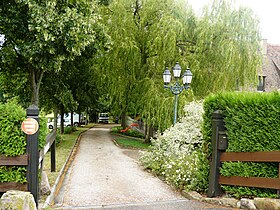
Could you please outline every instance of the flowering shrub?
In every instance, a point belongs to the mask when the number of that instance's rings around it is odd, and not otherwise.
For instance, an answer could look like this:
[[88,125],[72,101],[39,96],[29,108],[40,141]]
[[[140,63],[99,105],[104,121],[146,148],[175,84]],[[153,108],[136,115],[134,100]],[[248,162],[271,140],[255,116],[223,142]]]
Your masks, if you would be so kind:
[[145,168],[151,169],[155,173],[160,176],[163,176],[167,182],[176,186],[181,189],[183,188],[187,189],[198,190],[200,191],[205,189],[205,182],[207,188],[207,180],[205,181],[208,177],[207,171],[209,170],[208,163],[202,152],[202,138],[201,127],[203,119],[202,117],[203,113],[203,107],[202,102],[191,102],[184,107],[185,115],[178,123],[166,130],[163,134],[158,136],[157,139],[152,139],[152,146],[146,151],[142,152],[140,159]]

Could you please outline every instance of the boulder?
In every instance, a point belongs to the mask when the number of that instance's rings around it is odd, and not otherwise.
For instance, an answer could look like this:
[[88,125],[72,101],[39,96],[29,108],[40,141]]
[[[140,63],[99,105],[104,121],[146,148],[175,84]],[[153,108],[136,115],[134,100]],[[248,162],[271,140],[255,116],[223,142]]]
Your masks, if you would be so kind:
[[51,188],[48,180],[47,173],[44,171],[43,171],[41,176],[41,180],[40,193],[42,195],[49,195],[51,191]]
[[10,190],[12,191],[7,191],[7,192],[3,194],[0,200],[0,209],[3,210],[9,209],[10,210],[36,210],[36,204],[33,196],[30,192],[26,192],[14,190]]
[[183,196],[191,200],[198,200],[198,201],[202,199],[202,197],[198,192],[194,191],[187,191],[183,190],[182,193]]
[[238,206],[237,207],[241,209],[253,209],[251,210],[257,209],[255,205],[254,206],[254,201],[249,199],[243,198],[238,202]]
[[220,198],[203,198],[202,201],[212,204],[217,205],[227,206],[236,208],[238,203],[238,200],[234,198],[230,198],[222,197]]
[[257,209],[268,210],[279,210],[280,208],[280,201],[279,199],[263,198],[254,198],[254,203],[257,208]]

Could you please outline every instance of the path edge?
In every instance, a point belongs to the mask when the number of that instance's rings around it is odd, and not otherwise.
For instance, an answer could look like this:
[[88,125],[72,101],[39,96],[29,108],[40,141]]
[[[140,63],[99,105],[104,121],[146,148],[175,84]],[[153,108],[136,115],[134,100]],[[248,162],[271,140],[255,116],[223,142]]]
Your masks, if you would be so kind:
[[59,173],[58,177],[57,177],[55,182],[53,186],[50,194],[46,199],[41,209],[44,209],[54,204],[54,199],[56,195],[57,195],[62,183],[63,183],[65,176],[66,173],[69,168],[69,167],[73,161],[75,155],[77,151],[77,149],[80,143],[80,140],[83,134],[89,130],[90,129],[83,131],[79,134],[79,135],[74,145],[65,162]]

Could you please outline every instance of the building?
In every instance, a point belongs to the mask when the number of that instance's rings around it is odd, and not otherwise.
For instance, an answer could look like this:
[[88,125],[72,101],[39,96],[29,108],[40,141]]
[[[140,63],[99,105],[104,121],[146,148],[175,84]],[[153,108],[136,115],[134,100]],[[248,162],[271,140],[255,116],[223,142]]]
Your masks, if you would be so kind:
[[264,84],[264,91],[270,92],[271,91],[280,90],[280,45],[270,44],[266,42],[268,41],[264,39],[262,43],[264,59],[262,66],[262,72],[259,73],[259,80],[258,91],[263,91],[262,88],[262,84]]

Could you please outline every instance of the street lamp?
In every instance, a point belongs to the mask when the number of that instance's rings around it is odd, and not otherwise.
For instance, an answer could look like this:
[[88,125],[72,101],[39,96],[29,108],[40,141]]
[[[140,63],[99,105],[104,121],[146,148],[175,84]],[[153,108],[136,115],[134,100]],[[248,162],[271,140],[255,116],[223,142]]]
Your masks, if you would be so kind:
[[181,67],[177,61],[173,69],[173,74],[175,78],[175,84],[173,85],[169,85],[171,80],[171,74],[167,66],[163,74],[164,86],[165,89],[170,89],[173,94],[175,95],[174,104],[174,119],[173,124],[175,125],[177,121],[177,112],[178,100],[178,96],[184,89],[188,90],[190,88],[190,84],[192,79],[192,74],[189,68],[184,72],[182,80],[183,80],[183,85],[180,85],[178,81],[181,75]]

